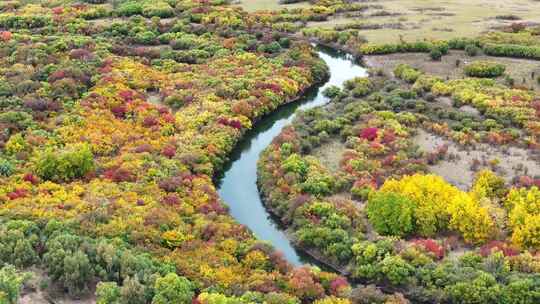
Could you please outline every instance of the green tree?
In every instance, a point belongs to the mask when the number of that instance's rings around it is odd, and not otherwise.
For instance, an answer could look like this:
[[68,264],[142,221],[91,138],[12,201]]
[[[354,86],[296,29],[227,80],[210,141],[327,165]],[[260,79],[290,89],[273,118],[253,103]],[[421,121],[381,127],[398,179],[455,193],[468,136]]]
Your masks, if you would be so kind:
[[96,298],[97,304],[119,304],[120,296],[120,289],[116,282],[98,282],[96,289]]
[[415,206],[413,202],[407,198],[398,194],[391,192],[375,192],[369,197],[366,209],[368,218],[376,231],[381,234],[385,235],[404,236],[414,231],[414,216]]
[[139,281],[136,276],[133,277],[127,277],[124,281],[120,291],[121,295],[121,299],[120,304],[146,304],[145,293],[145,289],[143,285]]
[[89,172],[94,169],[94,156],[88,144],[78,144],[59,151],[49,149],[39,155],[38,156],[36,162],[36,171],[39,176],[45,180],[60,181],[70,181],[76,178],[82,177]]
[[17,272],[14,266],[7,264],[0,269],[0,304],[13,304],[17,303],[20,296],[20,292],[23,284],[26,279],[28,279],[29,274]]
[[64,284],[68,289],[69,294],[74,295],[78,295],[87,291],[87,287],[90,281],[93,277],[93,271],[92,266],[88,257],[86,254],[79,250],[72,255],[67,255],[64,259]]
[[164,277],[157,279],[155,283],[155,295],[152,301],[153,304],[166,304],[171,303],[184,304],[190,304],[194,295],[193,289],[194,289],[193,285],[190,281],[183,277],[178,276],[174,273],[169,273]]

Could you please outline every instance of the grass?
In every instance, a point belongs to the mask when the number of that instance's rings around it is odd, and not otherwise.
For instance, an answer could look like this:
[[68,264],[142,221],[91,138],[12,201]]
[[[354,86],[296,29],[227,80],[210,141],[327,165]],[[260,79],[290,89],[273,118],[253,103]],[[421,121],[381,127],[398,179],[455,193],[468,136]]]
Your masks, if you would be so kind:
[[251,12],[267,10],[277,10],[287,8],[308,7],[310,3],[306,2],[302,2],[290,4],[284,4],[286,5],[279,4],[279,0],[238,0],[238,5],[242,7],[246,11]]
[[[361,17],[347,17],[345,13],[324,22],[310,22],[307,26],[333,27],[339,24],[344,24],[352,22],[385,23],[400,23],[404,25],[404,29],[395,29],[385,28],[377,30],[366,30],[360,31],[370,42],[378,43],[397,42],[400,38],[411,41],[426,39],[447,39],[457,37],[475,37],[479,34],[491,28],[517,21],[499,17],[506,16],[520,17],[522,21],[540,22],[540,1],[522,0],[495,1],[489,0],[454,0],[450,1],[420,0],[387,0],[368,3],[381,5],[385,8],[372,8],[364,12]],[[267,10],[275,10],[286,7],[310,6],[308,1],[290,5],[279,5],[278,0],[239,0],[242,7],[248,11]],[[383,11],[400,14],[397,16],[373,16],[372,14]]]

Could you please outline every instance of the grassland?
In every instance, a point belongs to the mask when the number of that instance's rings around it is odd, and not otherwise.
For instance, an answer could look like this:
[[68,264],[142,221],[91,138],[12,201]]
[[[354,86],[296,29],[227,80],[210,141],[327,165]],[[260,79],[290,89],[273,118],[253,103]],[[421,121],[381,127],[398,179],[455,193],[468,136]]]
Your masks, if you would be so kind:
[[[437,39],[446,39],[458,37],[474,37],[491,28],[496,28],[517,21],[523,22],[540,23],[540,1],[524,0],[491,1],[487,0],[467,0],[445,1],[419,0],[382,0],[367,2],[373,7],[355,16],[345,13],[337,15],[324,22],[309,22],[307,26],[331,28],[335,26],[355,22],[384,25],[381,29],[375,30],[371,29],[359,31],[370,41],[376,43],[396,42],[400,39],[410,40]],[[260,0],[241,0],[240,5],[247,11],[268,10],[273,10],[288,7],[308,6],[308,2],[303,2],[293,5],[280,5],[277,0],[268,1]]]

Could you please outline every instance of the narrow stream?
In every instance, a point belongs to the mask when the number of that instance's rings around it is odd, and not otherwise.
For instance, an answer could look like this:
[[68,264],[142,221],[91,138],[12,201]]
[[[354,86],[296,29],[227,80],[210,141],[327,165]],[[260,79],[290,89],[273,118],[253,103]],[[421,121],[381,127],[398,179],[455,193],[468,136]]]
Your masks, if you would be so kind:
[[298,110],[304,110],[325,104],[329,100],[321,94],[326,87],[333,85],[341,86],[344,81],[351,78],[361,76],[367,76],[367,71],[355,62],[351,56],[327,48],[317,47],[318,54],[328,65],[330,72],[330,78],[323,86],[309,90],[299,101],[284,105],[271,114],[260,120],[244,137],[239,143],[231,155],[229,163],[225,166],[223,175],[219,178],[217,183],[219,195],[230,208],[231,215],[240,223],[245,225],[251,229],[259,240],[269,241],[277,250],[283,252],[287,260],[294,265],[300,265],[306,263],[315,263],[312,259],[293,247],[284,232],[263,206],[256,183],[257,179],[257,162],[260,154],[282,130],[286,125],[290,124]]

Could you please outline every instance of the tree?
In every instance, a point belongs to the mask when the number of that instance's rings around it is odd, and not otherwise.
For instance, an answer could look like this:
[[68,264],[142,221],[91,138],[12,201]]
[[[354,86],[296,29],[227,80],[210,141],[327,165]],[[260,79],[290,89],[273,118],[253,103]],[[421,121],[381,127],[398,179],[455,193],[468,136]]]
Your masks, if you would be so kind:
[[157,279],[154,286],[155,290],[155,295],[152,301],[153,304],[166,304],[170,303],[185,304],[190,304],[194,295],[194,287],[192,283],[184,277],[180,277],[174,273],[169,273],[164,277]]
[[74,295],[78,295],[87,291],[87,287],[93,277],[93,270],[88,257],[86,254],[79,250],[72,255],[67,255],[64,259],[64,284],[68,289],[69,294]]
[[401,285],[405,283],[407,279],[414,272],[414,268],[399,256],[387,255],[380,263],[380,269],[382,274],[393,284],[397,285]]
[[26,273],[18,273],[14,266],[7,264],[0,269],[0,304],[13,304],[18,303],[18,301],[23,282],[30,276]]
[[412,201],[401,195],[391,192],[374,192],[370,196],[366,208],[367,214],[370,221],[376,231],[381,234],[386,235],[404,236],[414,231],[414,221],[415,205]]
[[449,227],[461,233],[465,241],[469,243],[481,243],[486,241],[493,236],[495,225],[488,212],[487,208],[480,206],[480,203],[468,193],[458,193],[448,206],[448,212],[450,216],[450,220]]
[[78,144],[59,151],[50,149],[43,152],[37,157],[36,164],[36,173],[42,178],[46,180],[59,181],[70,181],[76,178],[80,178],[89,172],[94,169],[94,156],[88,144]]
[[124,281],[120,291],[121,297],[120,304],[144,304],[147,302],[145,298],[145,289],[143,285],[139,281],[136,276],[131,277],[127,276]]
[[96,289],[96,298],[97,304],[119,304],[120,296],[120,289],[116,282],[98,282]]

